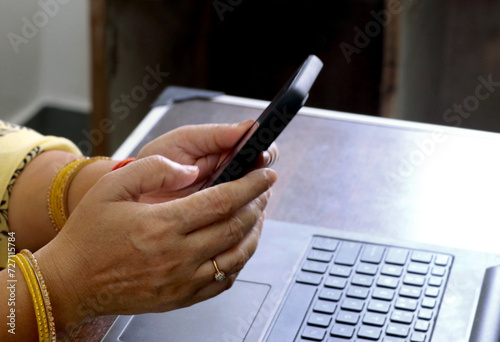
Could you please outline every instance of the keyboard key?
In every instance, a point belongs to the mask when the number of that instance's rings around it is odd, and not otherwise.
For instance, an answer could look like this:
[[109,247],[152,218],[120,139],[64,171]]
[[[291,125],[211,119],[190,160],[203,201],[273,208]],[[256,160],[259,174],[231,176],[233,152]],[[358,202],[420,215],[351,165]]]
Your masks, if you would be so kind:
[[431,276],[428,281],[428,283],[430,286],[434,286],[439,287],[443,284],[443,278],[434,276]]
[[363,275],[357,274],[352,277],[351,283],[355,285],[358,285],[367,287],[371,287],[371,286],[373,283],[374,278],[373,277],[368,275]]
[[437,265],[442,266],[447,266],[450,260],[450,257],[447,255],[437,255],[434,263]]
[[411,324],[413,320],[414,316],[414,314],[410,312],[406,311],[397,310],[393,311],[390,317],[391,322],[402,323],[407,324]]
[[430,324],[430,322],[422,320],[419,319],[415,324],[414,328],[416,331],[427,332],[429,328]]
[[349,277],[352,271],[352,268],[350,267],[345,266],[333,265],[330,270],[330,275],[338,276],[343,277]]
[[425,263],[429,264],[432,260],[432,258],[433,254],[429,252],[419,251],[413,251],[412,253],[411,260],[414,261]]
[[431,274],[435,276],[441,276],[441,277],[445,275],[446,273],[446,267],[436,266],[432,268]]
[[408,250],[399,248],[396,248],[392,247],[391,249],[390,247],[386,256],[385,262],[391,264],[401,265],[401,266],[405,265],[406,261],[408,257]]
[[425,291],[425,296],[430,297],[431,297],[435,298],[439,296],[440,289],[437,287],[428,287]]
[[312,340],[315,341],[322,341],[324,338],[326,334],[326,329],[310,326],[306,326],[303,331],[301,336],[306,339]]
[[382,342],[406,342],[406,340],[394,337],[384,337],[384,338]]
[[314,261],[306,260],[303,265],[302,268],[303,271],[311,272],[316,273],[322,274],[326,272],[328,265],[327,263],[318,262]]
[[391,305],[391,303],[377,300],[371,300],[369,303],[367,308],[369,311],[381,313],[388,313],[390,309]]
[[426,334],[419,332],[414,332],[411,337],[410,342],[425,342],[427,341],[426,336]]
[[426,264],[411,262],[408,266],[407,271],[408,273],[412,273],[416,274],[425,275],[427,274],[429,270],[429,266]]
[[339,323],[343,323],[351,325],[355,325],[359,322],[360,314],[348,311],[341,310],[337,315],[335,321]]
[[400,288],[399,295],[400,293],[400,296],[413,298],[417,299],[420,298],[422,291],[423,290],[419,287],[404,285]]
[[426,320],[430,320],[431,319],[433,315],[433,311],[429,309],[420,309],[418,314],[418,318]]
[[327,328],[330,324],[332,320],[332,316],[324,314],[316,313],[313,312],[309,317],[307,324],[320,327]]
[[414,311],[417,309],[418,305],[418,301],[414,299],[404,298],[400,297],[396,300],[395,304],[395,308],[410,311]]
[[296,281],[299,283],[311,285],[318,285],[322,282],[323,278],[324,277],[318,274],[307,272],[300,272],[297,277]]
[[325,282],[325,286],[327,287],[339,289],[344,289],[347,283],[347,279],[333,276],[330,276],[329,278],[328,276]]
[[349,297],[361,299],[365,299],[368,298],[369,292],[369,288],[362,287],[356,286],[351,286],[347,289],[346,296]]
[[333,252],[335,251],[338,245],[339,241],[331,238],[319,237],[315,237],[312,244],[312,248],[315,249]]
[[381,327],[384,326],[386,320],[386,316],[381,314],[368,312],[364,315],[363,322],[365,324],[367,324]]
[[403,283],[409,285],[422,286],[425,284],[426,278],[423,276],[416,275],[410,274],[406,274],[403,279]]
[[329,262],[332,260],[333,254],[333,253],[325,251],[317,250],[311,250],[308,255],[307,258],[309,260],[325,262]]
[[385,252],[385,247],[381,246],[373,245],[366,245],[364,249],[360,259],[361,261],[370,263],[375,264],[380,264],[382,260],[384,252]]
[[342,324],[334,324],[330,332],[330,335],[336,337],[351,338],[354,334],[354,327]]
[[386,276],[380,276],[377,281],[377,285],[383,287],[395,289],[398,285],[399,283],[399,279],[394,277]]
[[362,325],[359,330],[357,336],[360,337],[369,339],[374,340],[378,340],[380,337],[382,333],[382,329],[375,327],[364,325]]
[[435,298],[430,298],[427,297],[423,298],[421,306],[425,308],[427,308],[431,309],[435,308],[437,301]]
[[395,290],[390,289],[386,288],[376,287],[372,294],[372,298],[385,300],[389,301],[393,300],[395,294]]
[[366,303],[362,300],[346,298],[342,303],[341,306],[342,309],[347,310],[353,311],[360,312],[362,311],[365,304]]
[[400,337],[405,338],[409,335],[410,326],[396,323],[389,323],[387,326],[386,330],[386,334],[392,336]]
[[318,300],[315,304],[313,310],[315,312],[317,312],[327,314],[332,314],[336,311],[337,304],[334,303],[330,301]]
[[399,277],[402,275],[403,271],[403,267],[395,265],[386,264],[382,267],[381,272],[381,274],[390,276]]
[[342,291],[333,289],[323,288],[320,292],[319,296],[317,297],[320,299],[332,301],[339,301],[342,295]]
[[354,265],[356,261],[362,246],[360,243],[345,241],[344,240],[341,244],[339,249],[335,258],[335,264],[350,266]]
[[357,268],[356,271],[357,273],[369,275],[376,275],[378,270],[378,266],[372,264],[364,263],[360,263]]

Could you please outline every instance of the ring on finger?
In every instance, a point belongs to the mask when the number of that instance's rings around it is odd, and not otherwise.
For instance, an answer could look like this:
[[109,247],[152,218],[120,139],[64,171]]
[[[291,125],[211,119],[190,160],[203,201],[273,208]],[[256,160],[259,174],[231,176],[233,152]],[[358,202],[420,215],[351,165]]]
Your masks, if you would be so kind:
[[221,271],[218,266],[217,263],[213,257],[211,260],[213,264],[216,271],[214,275],[216,281],[220,282],[224,280],[225,280],[226,276],[225,272]]

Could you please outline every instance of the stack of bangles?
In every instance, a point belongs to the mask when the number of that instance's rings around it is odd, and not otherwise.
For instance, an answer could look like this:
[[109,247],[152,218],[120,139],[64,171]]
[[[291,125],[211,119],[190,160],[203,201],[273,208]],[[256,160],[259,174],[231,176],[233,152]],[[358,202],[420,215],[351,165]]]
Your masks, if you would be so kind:
[[[94,157],[92,158],[84,158],[75,160],[68,163],[59,170],[53,179],[50,185],[47,197],[48,211],[49,217],[56,231],[59,232],[63,227],[66,222],[69,215],[67,207],[67,197],[69,188],[72,181],[79,171],[85,166],[91,163],[101,160],[111,160],[107,157]],[[111,171],[116,170],[135,160],[135,158],[128,158],[117,163]]]
[[[25,249],[13,256],[15,263],[19,268],[23,275],[32,298],[37,323],[39,339],[40,342],[56,342],[56,329],[48,290],[37,261],[33,254],[28,250]],[[56,230],[60,231],[67,220],[68,214],[66,202],[69,185],[77,173],[86,165],[99,160],[110,160],[106,157],[96,157],[92,158],[84,158],[73,161],[67,164],[58,171],[51,183],[48,194],[48,206],[49,216]],[[122,167],[135,160],[133,157],[116,163],[112,171]]]
[[14,256],[15,263],[21,271],[24,277],[31,295],[34,307],[37,323],[39,339],[40,342],[56,342],[56,332],[54,318],[52,315],[52,309],[48,291],[45,284],[42,274],[38,265],[37,261],[30,251],[26,250],[23,250]]

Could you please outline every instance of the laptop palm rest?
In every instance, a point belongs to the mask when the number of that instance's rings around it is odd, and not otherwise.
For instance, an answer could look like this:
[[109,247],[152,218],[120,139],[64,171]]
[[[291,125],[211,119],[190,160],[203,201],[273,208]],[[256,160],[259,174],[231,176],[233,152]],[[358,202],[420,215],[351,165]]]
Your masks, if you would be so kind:
[[238,342],[243,341],[255,320],[272,286],[265,284],[237,280],[231,289],[216,297],[190,307],[165,313],[145,314],[133,316],[118,338],[119,342],[132,342],[141,341],[145,342],[172,341],[197,341]]

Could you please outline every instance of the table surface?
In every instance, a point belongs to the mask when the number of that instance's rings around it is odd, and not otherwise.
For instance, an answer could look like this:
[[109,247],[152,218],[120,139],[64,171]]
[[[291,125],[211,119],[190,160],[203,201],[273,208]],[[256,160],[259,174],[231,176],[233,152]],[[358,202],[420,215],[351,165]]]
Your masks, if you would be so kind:
[[[270,219],[318,226],[403,240],[497,253],[500,224],[500,135],[469,130],[405,122],[395,120],[304,108],[277,140],[281,156],[275,167],[280,177],[273,189],[273,196],[266,211]],[[147,133],[140,145],[167,131],[183,125],[219,122],[234,122],[257,117],[266,103],[224,96],[213,101],[193,100],[153,110],[147,118],[151,130],[146,123],[132,135],[128,143],[140,140],[141,130]],[[73,335],[74,341],[100,341],[114,317],[102,317],[81,326]],[[121,149],[114,155],[137,153],[138,148]]]

